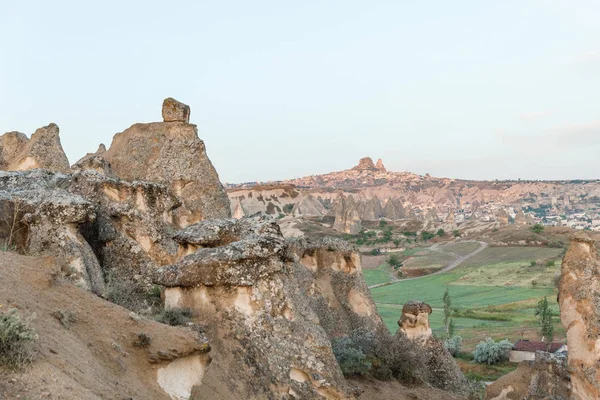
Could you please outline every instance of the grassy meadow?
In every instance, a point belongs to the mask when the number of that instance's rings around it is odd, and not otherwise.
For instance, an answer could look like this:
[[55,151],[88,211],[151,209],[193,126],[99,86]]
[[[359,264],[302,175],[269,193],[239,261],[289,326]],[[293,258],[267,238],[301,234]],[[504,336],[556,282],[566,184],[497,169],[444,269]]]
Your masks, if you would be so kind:
[[[559,273],[562,249],[545,247],[505,246],[501,247],[489,247],[466,261],[454,270],[437,275],[425,276],[418,279],[401,281],[370,289],[382,317],[391,332],[395,332],[403,304],[410,300],[421,300],[435,308],[429,320],[434,332],[441,335],[443,328],[442,296],[447,287],[450,292],[453,304],[456,333],[463,337],[465,350],[472,351],[479,341],[489,337],[514,341],[524,339],[539,340],[537,320],[534,314],[535,304],[546,295],[555,312],[555,339],[564,339],[564,330],[560,323],[556,301],[555,276]],[[410,250],[409,258],[422,268],[427,268],[428,259],[437,266],[439,259],[452,260],[447,254],[420,248]],[[376,268],[363,271],[369,285],[391,282],[391,269],[385,262]],[[477,243],[459,243],[440,247],[441,251],[464,255],[470,253],[478,247]]]

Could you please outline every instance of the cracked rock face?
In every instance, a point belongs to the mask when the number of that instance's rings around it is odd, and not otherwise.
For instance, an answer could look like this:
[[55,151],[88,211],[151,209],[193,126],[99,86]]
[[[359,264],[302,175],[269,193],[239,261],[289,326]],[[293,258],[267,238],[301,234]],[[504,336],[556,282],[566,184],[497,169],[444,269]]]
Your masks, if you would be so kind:
[[[194,393],[201,398],[236,399],[243,398],[317,398],[340,399],[349,398],[348,389],[332,351],[328,335],[318,322],[320,318],[313,311],[306,296],[301,291],[287,266],[288,262],[285,250],[285,242],[276,223],[268,217],[259,215],[239,220],[206,221],[186,228],[175,235],[179,243],[198,246],[194,252],[173,265],[157,269],[154,282],[167,286],[164,302],[167,308],[189,307],[195,311],[195,322],[206,327],[206,334],[211,344],[213,361],[206,373],[203,385]],[[228,382],[228,391],[224,392],[211,382]]]
[[318,317],[321,325],[331,338],[347,335],[358,329],[365,329],[375,334],[377,338],[389,337],[389,333],[377,311],[376,307],[362,274],[361,258],[358,249],[341,240],[328,237],[321,239],[311,239],[305,238],[289,239],[287,245],[288,257],[295,261],[292,266],[292,270],[301,290],[307,299],[309,304]]
[[580,399],[600,399],[600,260],[593,241],[581,231],[572,238],[571,245],[563,260],[561,271],[561,279],[559,293],[559,299],[562,322],[566,330],[568,350],[568,363],[571,370],[571,377],[573,389],[573,395]]
[[216,218],[227,218],[231,216],[229,200],[216,171],[206,153],[204,142],[199,139],[196,126],[179,119],[172,122],[139,123],[114,136],[111,147],[101,155],[108,161],[115,174],[122,179],[129,181],[143,180],[165,184],[183,203],[183,207],[177,211],[178,225],[183,227],[205,219]]
[[341,195],[336,199],[335,210],[335,220],[332,228],[338,231],[351,234],[359,233],[362,228],[361,220],[358,211],[356,202],[352,196],[345,197]]
[[37,129],[29,140],[24,134],[17,132],[10,132],[0,136],[0,170],[14,171],[18,171],[42,168],[63,172],[69,171],[69,163],[61,144],[59,136],[59,129],[56,124],[52,123],[47,126]]
[[432,336],[428,318],[433,309],[426,303],[419,301],[409,301],[403,307],[401,316],[398,322],[399,328],[394,338],[395,341],[408,341],[414,351],[420,354],[420,358],[424,363],[425,368],[417,371],[423,375],[424,381],[435,387],[457,393],[466,393],[467,382],[457,363],[441,341]]
[[0,237],[6,246],[27,254],[53,255],[63,262],[63,271],[84,288],[100,294],[104,291],[104,282],[101,268],[91,248],[79,231],[81,225],[94,221],[96,217],[93,205],[81,196],[69,192],[63,188],[68,184],[69,176],[44,170],[21,172],[0,172],[0,206],[3,216],[8,216],[0,222]]
[[538,400],[544,400],[548,399],[557,400],[568,400],[572,398],[571,385],[569,372],[565,356],[557,356],[544,352],[536,352],[534,361],[527,361],[521,362],[516,370],[502,377],[486,388],[485,400],[515,400],[519,399]]
[[401,317],[398,323],[400,329],[409,339],[426,340],[432,336],[432,331],[428,320],[429,316],[432,312],[432,308],[426,303],[419,301],[408,301],[403,307]]

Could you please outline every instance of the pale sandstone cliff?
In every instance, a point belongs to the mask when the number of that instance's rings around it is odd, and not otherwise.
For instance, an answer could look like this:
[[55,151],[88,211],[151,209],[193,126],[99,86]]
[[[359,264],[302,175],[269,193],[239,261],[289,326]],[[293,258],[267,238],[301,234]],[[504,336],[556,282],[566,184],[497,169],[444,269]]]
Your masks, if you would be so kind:
[[582,232],[573,237],[570,247],[563,260],[561,271],[559,298],[562,322],[566,329],[569,352],[567,357],[570,370],[574,397],[578,399],[587,400],[600,398],[600,260],[593,241]]

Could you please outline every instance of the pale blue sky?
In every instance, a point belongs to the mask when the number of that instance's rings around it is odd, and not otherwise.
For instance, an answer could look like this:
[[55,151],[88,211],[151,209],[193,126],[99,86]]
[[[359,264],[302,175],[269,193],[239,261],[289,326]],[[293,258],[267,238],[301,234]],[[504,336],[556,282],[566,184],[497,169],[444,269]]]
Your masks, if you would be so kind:
[[600,2],[596,0],[440,1],[126,1],[52,1],[0,0],[0,132],[16,130],[29,134],[52,121],[60,126],[63,145],[72,163],[135,122],[160,121],[161,100],[170,95],[192,106],[191,116],[223,181],[232,182],[289,178],[350,168],[362,156],[382,157],[388,169],[472,179],[519,178],[600,178]]

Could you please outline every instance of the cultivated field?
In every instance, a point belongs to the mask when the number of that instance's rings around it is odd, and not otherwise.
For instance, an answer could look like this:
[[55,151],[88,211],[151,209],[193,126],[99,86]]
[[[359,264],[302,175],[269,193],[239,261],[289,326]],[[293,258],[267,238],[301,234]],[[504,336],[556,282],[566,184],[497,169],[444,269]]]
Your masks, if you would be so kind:
[[[559,272],[563,249],[543,247],[506,246],[502,247],[489,247],[466,261],[454,270],[436,275],[426,276],[417,279],[393,282],[390,273],[394,270],[385,263],[374,269],[364,271],[369,285],[386,282],[391,284],[371,289],[381,315],[390,330],[395,333],[403,304],[410,300],[421,300],[431,305],[435,309],[429,319],[434,332],[441,334],[443,329],[442,297],[445,289],[449,288],[455,310],[454,318],[457,333],[463,337],[465,350],[473,350],[476,344],[487,337],[515,341],[522,338],[540,339],[534,309],[537,302],[546,295],[557,315],[555,325],[556,339],[564,339],[564,330],[560,324],[556,301],[555,277]],[[468,254],[477,248],[477,243],[458,243],[432,250],[423,249],[411,250],[410,257],[422,268],[426,268],[427,260],[435,260],[438,268],[440,250],[462,255]]]

